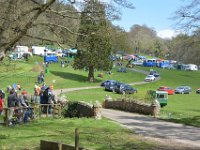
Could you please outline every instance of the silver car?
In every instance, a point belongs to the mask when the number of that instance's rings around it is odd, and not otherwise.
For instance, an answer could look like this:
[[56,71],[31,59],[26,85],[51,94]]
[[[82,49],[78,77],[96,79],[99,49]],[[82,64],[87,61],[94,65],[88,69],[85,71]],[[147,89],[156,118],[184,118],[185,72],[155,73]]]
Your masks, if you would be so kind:
[[193,91],[192,90],[190,86],[180,86],[175,89],[175,94],[189,94]]

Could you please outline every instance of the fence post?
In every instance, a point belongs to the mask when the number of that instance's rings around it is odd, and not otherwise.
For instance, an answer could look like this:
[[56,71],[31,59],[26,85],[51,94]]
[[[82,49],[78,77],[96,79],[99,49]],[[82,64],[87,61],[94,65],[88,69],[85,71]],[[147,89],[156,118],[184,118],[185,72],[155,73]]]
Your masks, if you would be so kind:
[[5,126],[8,126],[9,122],[8,117],[8,108],[3,109],[5,110],[5,119],[4,120]]
[[52,117],[54,118],[55,117],[56,105],[54,103],[51,109],[52,109]]
[[79,150],[79,129],[77,127],[75,130],[75,150]]
[[48,118],[49,105],[47,105],[47,107],[46,118]]
[[62,111],[62,107],[60,103],[59,105],[59,117],[61,117]]
[[42,107],[43,106],[39,105],[39,116],[41,119],[42,111]]

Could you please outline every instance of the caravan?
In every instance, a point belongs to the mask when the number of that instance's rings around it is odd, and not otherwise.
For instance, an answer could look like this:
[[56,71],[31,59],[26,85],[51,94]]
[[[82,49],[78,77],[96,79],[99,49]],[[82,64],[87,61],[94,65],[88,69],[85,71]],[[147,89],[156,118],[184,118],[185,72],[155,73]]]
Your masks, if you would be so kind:
[[36,55],[44,56],[44,53],[45,47],[33,46],[32,47],[32,52],[35,56]]
[[22,58],[24,53],[29,53],[28,48],[27,46],[16,46],[15,50],[17,58],[17,59],[21,59]]
[[197,65],[193,64],[189,64],[185,65],[185,70],[193,71],[197,71],[198,69]]

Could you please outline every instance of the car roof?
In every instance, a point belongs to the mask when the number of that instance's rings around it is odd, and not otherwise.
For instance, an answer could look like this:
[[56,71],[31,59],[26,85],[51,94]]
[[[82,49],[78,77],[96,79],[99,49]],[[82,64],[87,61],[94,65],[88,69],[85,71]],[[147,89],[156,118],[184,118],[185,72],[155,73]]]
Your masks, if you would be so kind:
[[168,92],[164,91],[156,91],[157,94],[168,94]]
[[154,77],[154,75],[147,75],[147,77]]

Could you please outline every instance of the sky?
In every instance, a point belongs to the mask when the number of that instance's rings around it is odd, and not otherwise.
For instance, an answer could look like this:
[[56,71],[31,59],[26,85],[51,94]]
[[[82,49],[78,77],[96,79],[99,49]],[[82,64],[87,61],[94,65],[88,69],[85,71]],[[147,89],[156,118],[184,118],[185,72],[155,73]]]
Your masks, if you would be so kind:
[[143,25],[147,25],[148,27],[152,28],[156,31],[158,36],[162,38],[170,38],[177,35],[177,31],[175,31],[175,27],[176,21],[170,19],[174,14],[177,9],[182,5],[183,5],[183,1],[179,0],[128,0],[133,3],[135,7],[135,9],[133,9],[121,8],[122,15],[120,21],[114,21],[113,23],[120,26],[126,30],[127,31],[129,31],[131,26],[135,24]]

